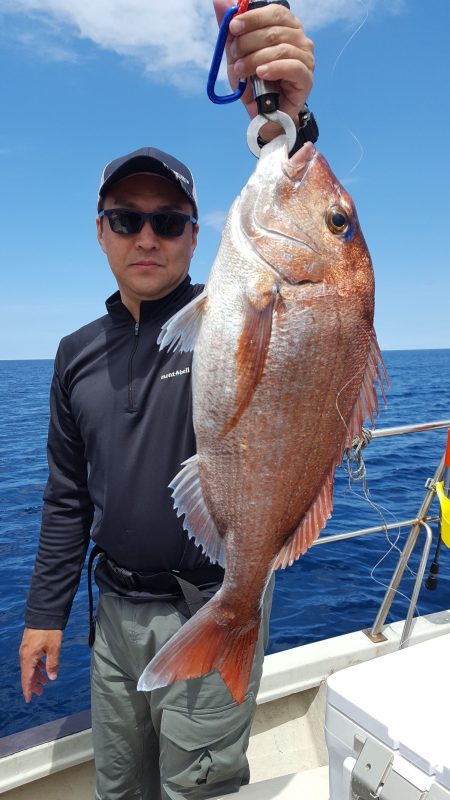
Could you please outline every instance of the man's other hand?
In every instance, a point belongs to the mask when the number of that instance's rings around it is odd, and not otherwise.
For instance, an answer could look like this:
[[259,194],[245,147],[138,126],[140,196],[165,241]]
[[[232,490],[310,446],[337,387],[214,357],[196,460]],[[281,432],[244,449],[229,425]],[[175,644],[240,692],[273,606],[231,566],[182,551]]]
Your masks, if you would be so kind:
[[59,630],[41,630],[25,628],[19,652],[20,659],[22,690],[25,701],[29,703],[33,694],[42,695],[47,679],[55,680],[57,677],[63,632]]
[[[314,44],[305,34],[302,24],[286,7],[271,3],[265,7],[248,11],[232,18],[229,29],[230,35],[226,46],[228,74],[231,87],[235,89],[239,79],[255,74],[261,79],[279,82],[280,96],[280,110],[285,112],[298,124],[298,114],[312,89],[314,65]],[[250,84],[248,84],[242,99],[251,119],[257,115],[257,109]],[[228,8],[235,3],[231,0],[212,0],[219,25]]]

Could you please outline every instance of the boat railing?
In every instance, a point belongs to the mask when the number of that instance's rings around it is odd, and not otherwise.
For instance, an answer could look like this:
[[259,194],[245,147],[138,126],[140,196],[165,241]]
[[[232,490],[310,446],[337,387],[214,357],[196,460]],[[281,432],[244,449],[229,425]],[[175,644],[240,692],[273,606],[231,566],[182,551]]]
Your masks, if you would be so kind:
[[[416,577],[400,641],[400,648],[404,647],[409,636],[432,542],[432,534],[431,523],[439,522],[440,516],[428,516],[429,509],[436,494],[436,484],[444,478],[445,464],[443,455],[432,478],[427,479],[425,485],[426,492],[416,518],[342,533],[326,535],[318,538],[313,545],[317,546],[373,534],[407,527],[411,529],[371,629],[364,632],[375,643],[386,640],[382,630],[404,573],[416,545],[420,532],[424,531],[424,542]],[[450,419],[440,421],[369,430],[363,429],[363,436],[354,442],[354,447],[366,446],[371,440],[412,433],[450,428]]]

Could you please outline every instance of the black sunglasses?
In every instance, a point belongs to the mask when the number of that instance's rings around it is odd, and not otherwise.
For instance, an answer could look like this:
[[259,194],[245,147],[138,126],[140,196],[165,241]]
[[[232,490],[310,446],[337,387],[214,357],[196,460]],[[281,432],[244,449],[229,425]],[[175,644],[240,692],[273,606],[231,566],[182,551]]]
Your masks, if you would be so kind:
[[118,209],[108,209],[99,212],[98,216],[107,218],[111,229],[114,233],[122,235],[135,235],[141,231],[146,220],[148,220],[155,234],[162,237],[172,238],[182,236],[187,222],[198,223],[195,217],[176,211],[162,211],[149,213],[120,208]]

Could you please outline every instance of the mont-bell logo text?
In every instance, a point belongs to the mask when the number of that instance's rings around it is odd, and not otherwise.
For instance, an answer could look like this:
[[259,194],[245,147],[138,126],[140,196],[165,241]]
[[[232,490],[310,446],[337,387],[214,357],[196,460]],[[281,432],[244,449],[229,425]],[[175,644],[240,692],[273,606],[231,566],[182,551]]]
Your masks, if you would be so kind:
[[185,368],[161,375],[161,380],[170,378],[174,378],[184,374],[190,373],[190,368],[189,366]]

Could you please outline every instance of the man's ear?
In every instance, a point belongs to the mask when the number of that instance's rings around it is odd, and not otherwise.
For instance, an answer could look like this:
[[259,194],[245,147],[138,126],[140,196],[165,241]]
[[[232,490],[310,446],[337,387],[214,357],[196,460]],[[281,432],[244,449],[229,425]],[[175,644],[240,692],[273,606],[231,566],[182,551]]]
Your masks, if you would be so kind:
[[193,225],[192,245],[191,250],[191,258],[193,257],[197,244],[197,239],[199,230],[199,226],[197,222],[196,224]]
[[103,223],[104,219],[97,216],[96,220],[97,234],[97,238],[99,243],[102,250],[106,253],[103,234]]

